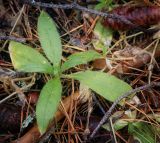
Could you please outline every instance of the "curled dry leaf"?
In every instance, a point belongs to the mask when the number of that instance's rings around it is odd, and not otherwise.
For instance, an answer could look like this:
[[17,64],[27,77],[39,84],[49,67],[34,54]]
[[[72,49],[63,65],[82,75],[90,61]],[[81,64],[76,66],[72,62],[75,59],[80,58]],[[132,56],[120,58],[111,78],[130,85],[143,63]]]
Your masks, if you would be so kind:
[[131,6],[128,5],[124,6],[120,6],[116,8],[109,12],[112,14],[114,14],[124,18],[132,23],[133,24],[128,24],[124,21],[120,21],[116,19],[110,18],[106,18],[103,20],[103,24],[106,26],[116,30],[128,30],[138,28],[144,27],[159,23],[160,21],[160,7],[158,6],[145,6],[137,5]]

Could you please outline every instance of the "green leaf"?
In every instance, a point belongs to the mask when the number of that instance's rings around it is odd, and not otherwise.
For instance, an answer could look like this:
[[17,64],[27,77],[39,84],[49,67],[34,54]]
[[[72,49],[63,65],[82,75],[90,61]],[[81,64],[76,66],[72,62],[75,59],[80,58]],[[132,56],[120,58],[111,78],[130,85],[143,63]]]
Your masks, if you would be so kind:
[[[127,126],[128,124],[128,122],[122,119],[119,119],[116,121],[115,122],[113,125],[114,129],[117,131]],[[107,123],[102,126],[102,127],[107,130],[110,131],[111,131],[110,126],[110,125],[111,124]]]
[[96,37],[92,39],[93,47],[94,45],[95,49],[104,51],[108,51],[107,50],[111,44],[113,35],[113,31],[110,29],[103,26],[99,20],[96,24],[96,25],[94,29],[94,37]]
[[69,75],[68,76],[68,77],[73,78],[80,81],[83,84],[87,86],[102,96],[106,99],[113,102],[114,101],[120,96],[121,96],[125,93],[131,90],[132,89],[130,85],[115,77],[109,74],[101,72],[93,71],[86,71],[84,72],[80,72]]
[[9,45],[9,49],[10,55],[14,68],[20,71],[28,72],[32,72],[49,73],[53,73],[53,68],[47,60],[47,59],[42,56],[39,52],[32,48],[26,45],[16,42],[11,41]]
[[60,37],[58,32],[56,28],[56,25],[52,19],[48,14],[43,11],[42,11],[38,20],[38,32],[40,40],[41,45],[45,53],[48,58],[53,64],[53,65],[55,68],[59,67],[62,55],[62,47]]
[[100,0],[99,2],[95,7],[96,10],[99,10],[108,8],[112,8],[113,6],[113,0]]
[[37,122],[39,129],[42,135],[45,132],[50,122],[53,118],[55,113],[57,110],[61,96],[62,88],[61,83],[59,77],[54,77],[56,78],[52,79],[46,83],[46,84],[43,88],[40,94],[40,95],[36,108],[36,114]]
[[85,51],[87,52],[82,52],[74,54],[70,56],[69,57],[67,61],[63,64],[61,68],[62,72],[72,67],[74,67],[81,64],[86,64],[86,63],[91,61],[102,57],[100,54],[94,51]]
[[[113,126],[116,131],[121,129],[127,126],[128,126],[129,122],[129,121],[124,120],[127,119],[133,119],[131,120],[136,119],[137,111],[137,110],[132,111],[130,110],[126,110],[128,111],[123,112],[125,111],[116,111],[113,115],[112,114],[110,118],[114,121],[114,119],[118,119],[113,123]],[[109,131],[111,131],[110,125],[111,124],[107,123],[102,126],[102,127]]]
[[134,123],[130,123],[128,129],[129,133],[133,135],[135,139],[139,141],[141,143],[153,143],[157,142],[155,140],[155,136],[156,134],[154,129],[153,126],[150,125],[146,123],[140,122],[136,122]]

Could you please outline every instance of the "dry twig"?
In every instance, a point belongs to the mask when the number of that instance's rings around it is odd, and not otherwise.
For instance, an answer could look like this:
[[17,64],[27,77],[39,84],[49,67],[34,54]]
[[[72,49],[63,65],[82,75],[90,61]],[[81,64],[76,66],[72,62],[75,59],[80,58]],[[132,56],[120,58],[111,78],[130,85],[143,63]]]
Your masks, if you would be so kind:
[[99,129],[109,118],[111,114],[115,108],[118,103],[123,99],[129,96],[130,95],[141,91],[144,90],[151,89],[149,88],[157,86],[160,87],[160,82],[153,82],[149,84],[147,84],[145,85],[134,89],[126,93],[118,98],[117,97],[117,101],[116,99],[110,108],[109,108],[108,112],[105,113],[105,114],[98,125],[94,130],[90,136],[90,139],[92,139]]
[[19,38],[12,36],[0,36],[0,41],[3,40],[11,40],[23,43],[27,41],[26,40],[25,38]]
[[83,7],[84,6],[80,6],[75,0],[73,3],[69,4],[58,4],[48,3],[36,2],[33,0],[24,0],[23,4],[24,3],[29,4],[29,5],[42,7],[49,8],[53,8],[68,9],[74,9],[89,13],[97,15],[103,17],[115,19],[115,20],[123,22],[129,25],[134,26],[135,24],[128,20],[123,16],[122,16],[115,14],[111,14],[106,12],[102,12],[95,10]]

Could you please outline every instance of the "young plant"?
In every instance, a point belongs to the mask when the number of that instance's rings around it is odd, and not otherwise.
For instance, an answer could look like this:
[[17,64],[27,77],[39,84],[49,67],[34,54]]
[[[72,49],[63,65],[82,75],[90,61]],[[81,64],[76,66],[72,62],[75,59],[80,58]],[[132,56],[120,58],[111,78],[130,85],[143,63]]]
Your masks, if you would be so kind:
[[52,75],[52,79],[51,79],[46,83],[41,91],[40,96],[38,102],[36,106],[36,117],[38,126],[41,133],[43,134],[46,130],[50,122],[53,118],[59,104],[61,98],[62,88],[61,81],[61,77],[72,78],[79,81],[90,88],[94,91],[101,95],[106,99],[113,102],[117,98],[126,92],[131,90],[131,86],[119,79],[106,73],[94,71],[88,71],[90,70],[75,73],[67,75],[62,74],[70,68],[74,67],[81,64],[85,64],[89,62],[98,58],[103,58],[100,54],[94,51],[89,51],[77,53],[69,56],[68,60],[61,65],[62,53],[62,47],[60,37],[58,31],[57,33],[56,25],[50,16],[46,12],[42,11],[39,17],[38,22],[38,32],[41,45],[47,58],[46,58],[35,49],[23,44],[11,41],[9,45],[9,50],[11,58],[14,68],[20,71],[28,72],[32,72],[47,73]]

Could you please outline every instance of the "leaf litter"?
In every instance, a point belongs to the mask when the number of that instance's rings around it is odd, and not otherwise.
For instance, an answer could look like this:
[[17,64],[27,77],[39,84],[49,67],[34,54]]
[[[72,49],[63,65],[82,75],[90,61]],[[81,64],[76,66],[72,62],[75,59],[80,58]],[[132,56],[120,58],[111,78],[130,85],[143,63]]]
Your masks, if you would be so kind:
[[[51,124],[51,129],[47,131],[45,136],[41,138],[34,118],[29,118],[35,113],[35,104],[31,104],[29,97],[33,92],[40,92],[43,86],[51,76],[46,74],[28,73],[20,73],[14,70],[8,53],[8,46],[7,41],[1,41],[0,62],[0,97],[1,101],[6,99],[3,104],[1,102],[0,114],[1,124],[7,124],[11,127],[3,126],[6,127],[1,134],[0,139],[6,142],[14,142],[18,139],[25,142],[47,141],[54,142],[58,141],[63,142],[82,142],[85,140],[88,142],[97,142],[102,143],[107,141],[128,142],[134,142],[138,140],[143,142],[147,140],[151,142],[159,142],[159,110],[160,92],[159,88],[153,88],[147,91],[142,91],[136,94],[136,96],[140,102],[133,102],[132,97],[129,101],[125,100],[125,107],[117,106],[114,112],[116,113],[122,111],[122,114],[117,117],[111,117],[109,124],[111,125],[105,124],[107,129],[103,128],[102,127],[92,140],[87,139],[91,132],[95,129],[105,112],[107,112],[112,103],[92,91],[92,102],[88,94],[90,91],[83,93],[85,101],[79,101],[79,92],[81,92],[80,86],[78,82],[64,79],[62,83],[64,86],[62,91],[63,93],[62,101],[55,116],[55,121]],[[107,43],[107,47],[105,44],[100,49],[94,46],[93,39],[98,36],[93,34],[97,23],[102,21],[102,19],[82,11],[75,10],[51,9],[46,8],[46,10],[56,22],[60,35],[65,35],[61,37],[63,48],[63,62],[71,55],[82,51],[93,50],[97,51],[103,55],[104,57],[84,65],[76,66],[66,72],[69,73],[73,73],[76,71],[83,71],[87,69],[92,69],[96,71],[102,70],[108,73],[116,76],[122,80],[128,83],[134,88],[147,84],[149,82],[159,82],[160,78],[160,62],[159,58],[160,56],[159,37],[157,33],[158,29],[151,25],[147,25],[141,30],[141,26],[132,30],[122,31],[118,27],[108,38],[106,33],[99,36],[104,43]],[[18,38],[23,38],[28,39],[26,43],[34,47],[43,54],[38,38],[36,23],[40,12],[38,7],[33,7],[25,4],[22,10],[22,2],[11,0],[13,1],[1,1],[1,16],[0,35],[5,36],[14,36]],[[156,6],[146,6],[146,1],[144,1],[141,7],[152,7],[151,13],[156,10],[153,8],[159,9],[158,5],[159,5],[158,1],[151,2],[150,4]],[[119,5],[118,9],[122,8],[124,4],[124,1],[113,1],[112,5],[114,6]],[[92,3],[90,0],[85,6],[94,8],[98,2]],[[20,127],[13,132],[10,128],[15,124]],[[149,138],[144,138],[145,131],[142,129],[145,125]],[[126,2],[125,5],[140,4],[135,1]],[[24,95],[25,104],[20,100],[19,95]],[[58,3],[57,1],[48,0],[47,3]],[[121,128],[118,131],[114,129],[114,126]],[[121,121],[125,121],[125,127],[121,127],[123,125]],[[130,116],[125,113],[130,109]],[[106,11],[110,8],[103,6]],[[13,121],[18,117],[17,123]],[[13,85],[13,80],[18,88]],[[84,4],[80,0],[79,4]],[[12,113],[11,113],[13,109],[17,109]],[[138,131],[143,136],[139,136]],[[143,12],[143,16],[147,13]],[[16,21],[18,17],[20,17],[18,21]],[[147,17],[143,22],[147,21]],[[58,2],[63,4],[63,1]],[[36,139],[33,141],[33,137]],[[126,29],[125,25],[123,28]],[[3,114],[5,109],[5,114]],[[13,120],[8,120],[13,118]]]

